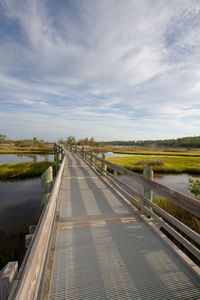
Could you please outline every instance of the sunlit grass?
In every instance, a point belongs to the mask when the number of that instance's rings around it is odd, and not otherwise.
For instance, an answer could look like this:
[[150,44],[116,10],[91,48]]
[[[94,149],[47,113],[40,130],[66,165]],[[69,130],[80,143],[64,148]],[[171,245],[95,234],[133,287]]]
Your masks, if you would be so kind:
[[[200,174],[200,159],[196,157],[162,157],[163,164],[159,165],[160,164],[153,163],[154,158],[147,156],[132,156],[128,157],[109,157],[106,159],[113,163],[133,171],[138,172],[142,172],[143,168],[145,164],[148,164],[148,160],[152,161],[151,162],[151,168],[155,171],[153,172],[162,173],[181,173]],[[158,161],[158,157],[155,157],[155,161]],[[144,164],[141,163],[142,160]],[[138,165],[139,160],[140,162]]]
[[1,180],[14,179],[26,178],[37,177],[41,175],[49,166],[51,166],[55,167],[55,163],[49,162],[26,162],[24,163],[18,163],[4,164],[0,164],[0,178]]
[[200,151],[196,151],[178,152],[174,151],[174,152],[158,150],[147,150],[143,149],[139,150],[138,149],[136,150],[114,150],[113,153],[124,154],[144,155],[153,155],[170,156],[188,156],[199,157],[200,155]]
[[190,228],[199,233],[200,233],[200,220],[189,212],[184,209],[173,203],[169,200],[163,197],[156,197],[153,201],[154,203],[170,214]]

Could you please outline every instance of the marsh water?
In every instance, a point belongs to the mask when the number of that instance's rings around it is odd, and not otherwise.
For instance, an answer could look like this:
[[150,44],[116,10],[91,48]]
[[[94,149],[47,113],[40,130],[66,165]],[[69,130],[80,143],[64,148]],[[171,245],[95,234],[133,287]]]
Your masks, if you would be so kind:
[[13,163],[31,162],[35,162],[50,161],[48,162],[54,161],[54,155],[44,154],[0,154],[0,164]]
[[[10,181],[0,181],[0,270],[8,261],[17,260],[20,265],[25,253],[25,235],[29,233],[27,228],[31,225],[36,225],[40,215],[40,178]],[[2,154],[0,157],[0,164],[9,163],[29,162],[50,161],[54,161],[54,155],[43,155],[33,154],[29,155],[9,154]]]
[[[193,176],[188,174],[162,174],[156,175],[154,173],[154,181],[173,189],[186,195],[194,197],[194,195],[190,192],[189,187],[189,183],[188,181],[190,178],[194,180],[200,178],[196,176],[197,175]],[[130,185],[140,192],[143,193],[144,189],[144,187],[134,181],[131,177],[125,176],[120,176],[120,179],[124,182]]]
[[17,260],[20,264],[25,253],[25,235],[28,234],[28,226],[37,224],[40,214],[40,178],[32,179],[8,182],[0,182],[0,269],[9,261],[13,260]]

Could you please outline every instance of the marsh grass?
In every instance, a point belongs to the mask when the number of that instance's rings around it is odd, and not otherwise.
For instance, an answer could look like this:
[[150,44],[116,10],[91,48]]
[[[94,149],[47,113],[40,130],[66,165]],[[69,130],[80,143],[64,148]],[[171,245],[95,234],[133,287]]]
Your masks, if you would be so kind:
[[198,233],[200,233],[200,219],[199,219],[189,212],[179,206],[175,204],[169,200],[163,197],[156,197],[153,202],[161,208],[170,214],[190,228]]
[[[158,163],[153,164],[153,160],[157,161],[160,159],[155,157],[155,159],[151,159],[152,164],[151,165],[154,172],[161,173],[183,173],[196,174],[200,174],[200,161],[198,157],[162,157],[163,164],[156,164]],[[132,156],[128,157],[111,157],[107,158],[110,162],[136,172],[142,172],[145,164],[145,162],[149,160],[149,156]],[[140,162],[142,162],[143,160],[144,164]]]
[[23,163],[0,164],[0,179],[3,180],[13,179],[28,178],[37,177],[41,175],[49,166],[53,166],[53,167],[55,171],[55,163],[49,162],[27,162]]
[[196,157],[200,157],[200,151],[195,150],[197,151],[180,152],[176,151],[170,152],[172,151],[158,150],[146,150],[142,149],[140,150],[113,150],[113,153],[120,154],[126,154],[143,155],[150,155],[157,156],[155,155],[168,156],[184,156],[189,157],[187,156]]
[[1,155],[6,154],[54,154],[54,151],[52,150],[5,150],[2,148],[3,150],[0,149],[0,154],[3,154]]
[[146,165],[153,166],[157,165],[159,166],[163,166],[164,164],[163,160],[157,159],[148,160],[147,158],[146,160],[142,159],[144,160],[140,160],[136,163],[139,165]]
[[[195,216],[189,212],[173,203],[169,200],[163,197],[156,197],[153,202],[161,208],[177,219],[184,224],[189,227],[194,231],[200,234],[200,219]],[[166,230],[163,228],[161,228],[161,231],[174,243],[189,257],[199,266],[200,266],[200,261],[186,248],[178,241]],[[169,222],[169,221],[165,220],[166,224],[167,223],[180,233],[180,234],[188,240],[199,249],[200,249],[200,245],[190,238],[184,233]],[[154,211],[155,213],[159,215],[159,214]]]

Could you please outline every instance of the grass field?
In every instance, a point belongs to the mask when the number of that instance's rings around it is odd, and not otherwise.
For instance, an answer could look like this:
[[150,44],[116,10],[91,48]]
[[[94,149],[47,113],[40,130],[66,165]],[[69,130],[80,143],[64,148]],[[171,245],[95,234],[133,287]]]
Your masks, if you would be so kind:
[[0,179],[3,180],[7,180],[24,178],[28,178],[37,177],[41,175],[49,166],[53,166],[55,170],[55,163],[49,162],[26,162],[25,163],[21,163],[1,164],[0,167]]
[[113,153],[124,154],[144,155],[148,155],[169,156],[185,156],[200,157],[200,152],[199,150],[189,151],[190,150],[182,152],[175,151],[171,152],[172,151],[153,150],[155,151],[144,149],[140,149],[142,150],[114,150]]
[[151,157],[147,155],[148,156],[141,156],[119,157],[111,157],[107,158],[109,161],[113,163],[133,171],[138,172],[142,172],[144,165],[147,164],[151,166],[155,173],[181,173],[196,174],[200,174],[200,158],[196,157],[189,156],[189,157],[184,156],[160,157]]

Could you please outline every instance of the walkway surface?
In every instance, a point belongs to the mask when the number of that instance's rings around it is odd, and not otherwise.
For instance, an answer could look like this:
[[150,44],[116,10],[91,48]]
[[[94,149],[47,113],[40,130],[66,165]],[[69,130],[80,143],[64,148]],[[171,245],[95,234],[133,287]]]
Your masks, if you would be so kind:
[[50,300],[79,299],[89,299],[94,300],[101,299],[171,299],[200,299],[200,286],[199,279],[150,227],[100,178],[90,167],[74,154],[68,153],[62,181],[60,214],[58,219],[57,234],[49,296]]

